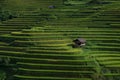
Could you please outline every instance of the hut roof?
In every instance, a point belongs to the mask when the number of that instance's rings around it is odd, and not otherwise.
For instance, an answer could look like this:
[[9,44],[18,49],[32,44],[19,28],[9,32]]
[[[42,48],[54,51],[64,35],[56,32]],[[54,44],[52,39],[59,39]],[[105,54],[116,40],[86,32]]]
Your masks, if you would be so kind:
[[81,42],[81,43],[85,43],[87,41],[83,38],[77,38],[79,39],[75,39],[77,40]]

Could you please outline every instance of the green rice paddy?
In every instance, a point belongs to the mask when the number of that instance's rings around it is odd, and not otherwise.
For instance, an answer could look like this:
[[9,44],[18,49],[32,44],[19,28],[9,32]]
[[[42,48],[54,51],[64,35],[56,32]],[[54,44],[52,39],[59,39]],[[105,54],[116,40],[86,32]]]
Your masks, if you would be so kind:
[[[120,5],[120,0],[95,0],[101,2],[93,3],[88,3],[92,0],[1,0],[0,3],[0,20],[1,18],[0,25],[0,80],[120,80]],[[84,47],[72,48],[73,40],[80,37],[86,39],[86,44]],[[56,8],[49,8],[53,5]]]

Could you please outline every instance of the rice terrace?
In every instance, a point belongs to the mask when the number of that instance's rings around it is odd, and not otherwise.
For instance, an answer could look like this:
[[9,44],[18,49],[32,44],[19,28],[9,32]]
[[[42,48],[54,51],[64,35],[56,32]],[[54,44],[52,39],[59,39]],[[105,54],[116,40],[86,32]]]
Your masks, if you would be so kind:
[[0,80],[120,80],[120,0],[0,0]]

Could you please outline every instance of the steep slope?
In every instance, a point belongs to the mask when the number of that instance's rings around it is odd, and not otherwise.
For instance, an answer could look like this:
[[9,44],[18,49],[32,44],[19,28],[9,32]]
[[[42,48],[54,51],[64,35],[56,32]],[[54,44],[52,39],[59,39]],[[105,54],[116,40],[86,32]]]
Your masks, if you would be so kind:
[[[12,66],[12,67],[15,72],[10,74],[12,80],[119,80],[120,78],[120,56],[119,52],[120,48],[119,42],[120,36],[119,37],[120,32],[119,27],[119,15],[119,5],[118,3],[116,4],[109,5],[103,6],[104,5],[92,6],[82,6],[82,8],[79,7],[81,6],[60,6],[57,8],[53,9],[49,9],[47,8],[49,4],[46,7],[46,9],[35,11],[23,11],[24,15],[23,15],[19,17],[8,21],[4,21],[0,26],[0,57],[6,59],[6,63]],[[71,47],[72,42],[71,41],[79,37],[86,38],[87,42],[87,43],[85,47],[75,49]],[[40,4],[45,3],[49,3],[49,1],[47,0],[48,1],[44,1]],[[55,1],[51,0],[51,3]],[[112,2],[114,0],[108,0]],[[11,79],[8,76],[8,80]]]
[[[41,80],[39,79],[46,80],[92,80],[92,79],[96,72],[95,68],[96,68],[95,64],[93,59],[91,59],[84,54],[83,55],[81,49],[72,49],[72,47],[67,45],[71,44],[71,40],[68,38],[64,36],[63,37],[60,33],[48,32],[50,31],[45,32],[45,31],[41,29],[44,27],[40,27],[36,28],[23,30],[22,32],[12,32],[11,35],[4,35],[4,37],[16,39],[8,46],[6,46],[6,47],[8,51],[4,51],[3,48],[0,52],[1,56],[6,57],[10,57],[10,59],[15,59],[18,66],[18,70],[14,76],[15,76],[15,80],[27,80],[25,79],[34,80]],[[13,49],[9,50],[10,46]]]

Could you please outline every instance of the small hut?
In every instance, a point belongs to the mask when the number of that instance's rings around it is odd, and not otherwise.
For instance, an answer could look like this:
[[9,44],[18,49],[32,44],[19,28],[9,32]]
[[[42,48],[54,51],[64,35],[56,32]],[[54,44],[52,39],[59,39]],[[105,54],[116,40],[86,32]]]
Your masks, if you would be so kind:
[[51,5],[47,8],[52,9],[56,8],[55,7],[54,5]]
[[76,44],[74,46],[78,47],[81,46],[79,47],[85,46],[86,40],[82,38],[79,38],[72,41]]

